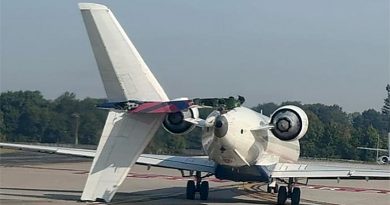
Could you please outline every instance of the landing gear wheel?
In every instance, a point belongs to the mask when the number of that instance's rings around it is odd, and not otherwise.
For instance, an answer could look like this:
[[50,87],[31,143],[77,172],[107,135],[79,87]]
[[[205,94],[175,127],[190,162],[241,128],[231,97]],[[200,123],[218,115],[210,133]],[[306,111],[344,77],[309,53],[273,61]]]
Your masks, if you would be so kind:
[[192,200],[195,198],[195,194],[196,190],[195,183],[193,180],[189,180],[187,183],[186,192],[186,198]]
[[200,191],[199,189],[200,195],[200,199],[203,200],[207,200],[208,198],[209,189],[209,185],[208,181],[203,181],[200,186]]
[[294,188],[291,194],[291,205],[299,205],[300,203],[300,192],[301,194],[300,188],[296,187],[297,188]]
[[287,190],[286,186],[280,186],[279,190],[278,191],[277,204],[280,205],[284,205],[287,199]]

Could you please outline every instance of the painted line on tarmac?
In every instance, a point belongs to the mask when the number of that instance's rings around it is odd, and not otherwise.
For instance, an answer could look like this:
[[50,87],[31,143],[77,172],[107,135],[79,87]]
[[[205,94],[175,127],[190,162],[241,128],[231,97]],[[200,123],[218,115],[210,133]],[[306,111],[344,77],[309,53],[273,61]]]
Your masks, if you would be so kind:
[[[124,204],[142,202],[149,202],[153,201],[158,200],[173,198],[178,198],[185,197],[185,193],[183,192],[178,192],[180,193],[175,192],[176,193],[151,194],[145,195],[146,196],[141,196],[137,197],[131,196],[133,198],[129,199],[120,199],[113,202],[110,202],[110,204]],[[224,185],[222,186],[214,187],[210,187],[209,191],[210,193],[227,190],[230,189],[235,188],[240,185]],[[195,201],[197,200],[192,200]]]
[[[176,176],[160,174],[154,174],[150,173],[146,174],[131,172],[126,176],[129,178],[137,178],[152,179],[156,178],[157,179],[176,180],[177,181],[186,181],[190,179],[194,177],[188,177]],[[13,167],[26,168],[42,170],[64,171],[74,172],[72,173],[76,174],[81,174],[86,175],[90,172],[87,170],[78,169],[60,168],[55,168],[38,166],[24,165],[14,165],[10,166],[3,166],[6,167]],[[227,180],[222,180],[215,178],[208,178],[208,181],[219,183],[232,182]]]
[[[390,190],[378,189],[359,188],[351,187],[330,186],[321,185],[299,185],[298,187],[306,189],[319,190],[335,191],[352,192],[368,193],[381,194],[390,194]],[[255,183],[257,184],[253,185],[253,188],[248,188],[249,190],[254,189],[252,190],[257,190],[261,189],[259,187],[263,186],[266,184],[261,184]]]
[[[261,187],[265,185],[264,183],[246,183],[241,190],[242,191],[247,193],[247,196],[251,196],[249,197],[265,200],[267,200],[273,203],[276,202],[277,194],[269,193],[268,193],[261,188]],[[307,204],[326,205],[337,205],[339,204],[330,203],[319,201],[310,200],[302,198],[300,199],[301,203],[304,204],[309,203]]]
[[[353,187],[328,186],[322,185],[300,185],[299,187],[307,189],[318,190],[336,191],[349,192],[369,193],[380,194],[390,194],[390,190],[380,189],[357,188]],[[172,180],[181,181],[186,181],[192,177],[173,176],[171,175],[155,174],[144,174],[140,173],[130,172],[127,177],[132,178],[158,179]],[[69,171],[75,174],[85,174],[85,175],[89,173],[89,171],[80,169],[57,168],[55,168],[36,166],[23,165],[19,166],[18,165],[14,166],[5,166],[8,167],[16,167],[47,170],[62,171]],[[227,180],[222,180],[215,178],[209,178],[208,181],[219,183],[231,182]],[[256,183],[256,186],[263,186],[263,184]]]
[[383,194],[390,194],[390,190],[376,189],[361,188],[349,187],[330,186],[318,185],[305,185],[303,186],[299,186],[299,187],[307,189],[325,190],[330,191],[334,191],[353,192],[368,193]]

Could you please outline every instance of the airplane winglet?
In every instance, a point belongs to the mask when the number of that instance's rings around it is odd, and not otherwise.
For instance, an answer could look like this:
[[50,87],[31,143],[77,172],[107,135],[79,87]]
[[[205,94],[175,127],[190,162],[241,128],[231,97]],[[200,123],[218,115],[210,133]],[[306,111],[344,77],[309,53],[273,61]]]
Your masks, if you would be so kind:
[[81,10],[85,10],[100,9],[108,9],[105,5],[93,3],[79,3],[78,6],[79,4],[79,9]]

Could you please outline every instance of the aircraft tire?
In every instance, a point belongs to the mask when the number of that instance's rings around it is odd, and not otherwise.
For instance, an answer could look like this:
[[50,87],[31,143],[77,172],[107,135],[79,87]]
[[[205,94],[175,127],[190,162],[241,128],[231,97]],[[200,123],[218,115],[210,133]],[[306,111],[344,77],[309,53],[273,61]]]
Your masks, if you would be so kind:
[[287,199],[287,187],[285,186],[280,186],[279,188],[277,200],[277,204],[280,205],[284,205]]
[[195,194],[196,190],[195,182],[193,180],[189,180],[188,182],[187,180],[186,194],[186,198],[192,200],[196,199],[195,198]]
[[208,199],[209,189],[209,185],[208,181],[203,181],[200,186],[200,199],[202,200],[206,200]]
[[291,196],[291,205],[299,205],[300,203],[300,192],[301,194],[300,188],[297,187],[293,189]]

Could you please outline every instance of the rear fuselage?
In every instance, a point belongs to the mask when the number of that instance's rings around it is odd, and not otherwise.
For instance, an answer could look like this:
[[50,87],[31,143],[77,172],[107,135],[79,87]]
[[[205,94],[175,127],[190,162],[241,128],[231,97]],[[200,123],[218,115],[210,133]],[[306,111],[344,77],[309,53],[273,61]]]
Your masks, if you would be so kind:
[[237,107],[222,115],[226,120],[228,124],[226,133],[223,137],[215,136],[214,127],[207,127],[203,128],[202,143],[205,151],[211,160],[215,161],[217,164],[232,167],[239,167],[257,165],[271,165],[280,162],[294,162],[298,160],[300,151],[299,142],[298,140],[288,141],[283,141],[278,139],[271,133],[269,129],[262,129],[262,127],[269,124],[270,118],[245,107]]

